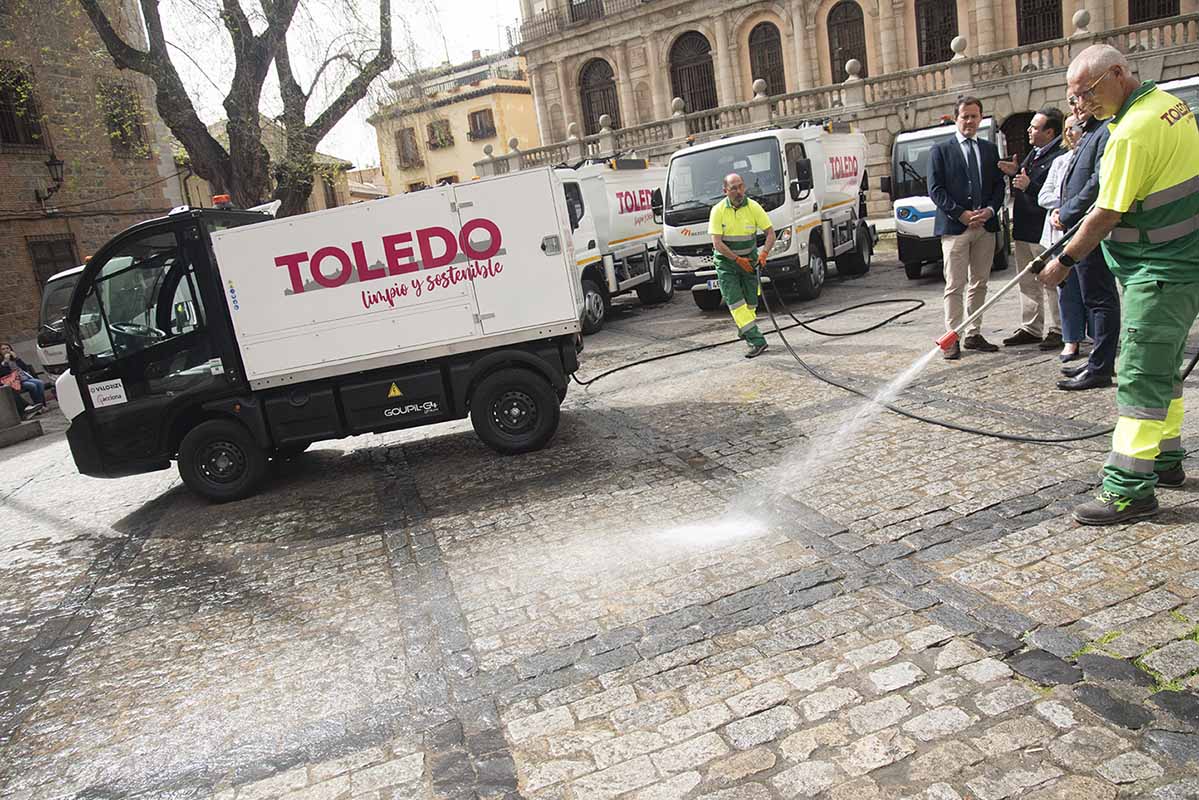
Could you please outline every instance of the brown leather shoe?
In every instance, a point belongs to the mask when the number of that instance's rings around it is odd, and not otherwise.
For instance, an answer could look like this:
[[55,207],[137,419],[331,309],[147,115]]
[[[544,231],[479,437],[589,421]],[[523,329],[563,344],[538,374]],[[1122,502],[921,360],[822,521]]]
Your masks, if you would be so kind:
[[943,351],[943,360],[957,360],[961,358],[961,349],[958,343],[956,342],[948,349]]
[[1021,328],[1014,335],[1002,340],[1003,346],[1016,346],[1038,344],[1042,342],[1041,338]]
[[963,348],[969,350],[976,350],[984,352],[997,352],[999,347],[989,342],[981,334],[975,334],[966,337],[962,343]]

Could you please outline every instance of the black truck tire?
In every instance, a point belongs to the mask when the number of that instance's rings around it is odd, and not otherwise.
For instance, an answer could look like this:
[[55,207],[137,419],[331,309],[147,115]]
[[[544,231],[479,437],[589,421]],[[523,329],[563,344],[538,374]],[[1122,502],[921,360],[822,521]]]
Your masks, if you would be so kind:
[[913,280],[917,280],[922,277],[923,268],[923,264],[919,262],[915,263],[905,263],[904,266],[905,273],[908,279]]
[[823,247],[819,239],[815,236],[810,240],[809,253],[809,268],[804,270],[796,282],[796,291],[801,300],[813,300],[820,296],[827,274],[827,262]]
[[185,484],[194,492],[214,502],[225,502],[246,497],[253,493],[264,476],[267,468],[267,455],[241,423],[227,419],[216,419],[201,423],[187,433],[180,444],[178,456],[178,469]]
[[581,329],[583,334],[588,335],[595,333],[603,328],[607,313],[608,301],[605,294],[593,280],[586,278],[581,281],[584,298],[584,307],[581,321]]
[[650,281],[636,287],[636,292],[641,304],[651,304],[668,302],[673,298],[674,292],[673,277],[665,253],[659,251],[655,258]]
[[695,303],[698,308],[704,311],[714,311],[719,309],[723,301],[722,296],[718,290],[701,290],[699,291],[692,291],[692,296]]
[[488,375],[476,386],[470,398],[470,415],[473,426],[480,439],[491,448],[504,455],[516,454],[538,450],[546,445],[557,429],[560,417],[560,401],[557,392],[545,377],[530,370],[515,368],[502,368]]
[[856,276],[866,273],[870,267],[872,256],[872,249],[869,232],[864,225],[859,225],[855,235],[855,245],[854,249],[838,257],[835,262],[840,276]]

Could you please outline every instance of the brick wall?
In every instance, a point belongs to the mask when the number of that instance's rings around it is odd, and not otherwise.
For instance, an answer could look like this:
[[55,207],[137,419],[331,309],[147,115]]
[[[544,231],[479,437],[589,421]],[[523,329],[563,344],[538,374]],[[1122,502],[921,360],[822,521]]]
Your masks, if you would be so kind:
[[[72,236],[79,259],[92,254],[112,236],[132,224],[158,215],[171,206],[165,193],[172,181],[164,179],[160,148],[165,146],[154,108],[152,83],[128,71],[116,70],[87,19],[73,0],[14,0],[0,4],[0,60],[15,63],[28,71],[42,119],[43,147],[0,146],[0,288],[0,341],[28,342],[36,333],[41,293],[28,243],[31,236]],[[114,155],[98,95],[103,82],[122,82],[136,87],[144,117],[148,149],[133,158]],[[50,178],[45,163],[51,151],[65,162],[63,186],[46,205],[56,212],[47,214],[35,199],[35,190],[44,190]],[[141,24],[117,14],[117,21],[124,25]]]

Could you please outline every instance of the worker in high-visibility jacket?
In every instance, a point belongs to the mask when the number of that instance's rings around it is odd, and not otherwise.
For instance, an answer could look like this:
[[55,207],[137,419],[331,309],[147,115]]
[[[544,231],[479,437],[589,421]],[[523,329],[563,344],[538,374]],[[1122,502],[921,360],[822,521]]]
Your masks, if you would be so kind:
[[1092,45],[1072,61],[1067,76],[1070,101],[1098,118],[1112,116],[1111,134],[1100,163],[1100,190],[1095,206],[1061,256],[1047,264],[1040,278],[1051,286],[1061,282],[1075,262],[1101,243],[1111,270],[1124,287],[1117,394],[1118,417],[1099,495],[1073,511],[1074,519],[1086,525],[1116,524],[1152,516],[1159,511],[1155,487],[1180,487],[1185,480],[1181,434],[1183,415],[1182,383],[1179,372],[1187,336],[1199,312],[1199,128],[1186,102],[1134,77],[1124,56],[1110,45]]
[[[715,266],[721,294],[737,326],[739,335],[750,346],[745,358],[754,358],[765,351],[768,345],[757,324],[756,309],[761,287],[754,268],[765,266],[768,255],[775,241],[775,232],[766,211],[752,198],[747,197],[743,179],[735,172],[724,177],[723,188],[725,199],[713,207],[709,221],[709,233],[712,237]],[[758,251],[756,244],[759,230],[766,233],[766,239],[762,250]]]

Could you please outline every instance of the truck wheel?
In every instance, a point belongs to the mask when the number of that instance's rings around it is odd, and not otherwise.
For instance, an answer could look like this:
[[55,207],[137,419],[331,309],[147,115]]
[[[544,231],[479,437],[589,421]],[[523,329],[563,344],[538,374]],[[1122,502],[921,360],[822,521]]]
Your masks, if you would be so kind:
[[642,304],[648,304],[668,302],[673,298],[674,292],[673,277],[665,254],[660,253],[655,260],[653,275],[651,281],[636,287],[639,300]]
[[911,280],[917,280],[921,278],[923,269],[923,264],[919,262],[915,263],[904,263],[904,269],[907,277]]
[[185,484],[194,492],[214,502],[223,502],[243,498],[253,493],[266,472],[267,456],[243,425],[232,420],[218,419],[201,423],[186,434],[180,445],[178,456],[178,469]]
[[718,310],[723,302],[721,294],[718,291],[708,290],[702,291],[693,291],[692,296],[695,303],[702,311],[711,311]]
[[581,322],[582,333],[589,335],[601,330],[606,319],[607,304],[604,295],[597,284],[589,279],[582,279],[582,286],[584,297],[584,307]]
[[820,296],[827,272],[827,263],[822,244],[815,236],[811,241],[809,248],[809,269],[805,270],[796,281],[796,290],[800,300],[813,300]]
[[872,251],[868,232],[864,226],[858,226],[855,238],[855,249],[837,258],[836,263],[838,273],[843,276],[854,276],[863,274],[869,270],[872,256]]
[[543,448],[557,429],[560,415],[558,395],[547,379],[532,371],[515,368],[505,368],[490,374],[479,383],[470,398],[472,424],[479,438],[491,448],[504,455],[534,451]]

